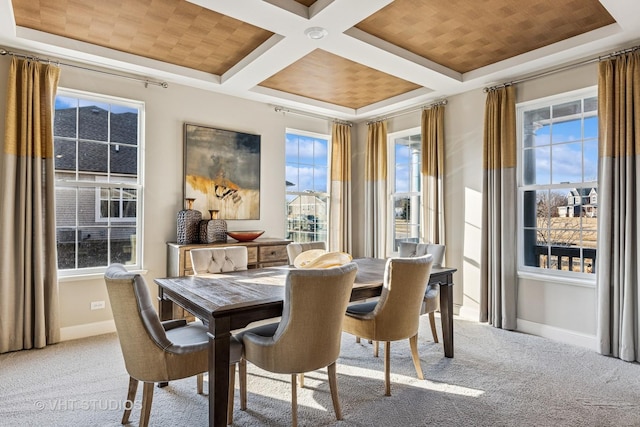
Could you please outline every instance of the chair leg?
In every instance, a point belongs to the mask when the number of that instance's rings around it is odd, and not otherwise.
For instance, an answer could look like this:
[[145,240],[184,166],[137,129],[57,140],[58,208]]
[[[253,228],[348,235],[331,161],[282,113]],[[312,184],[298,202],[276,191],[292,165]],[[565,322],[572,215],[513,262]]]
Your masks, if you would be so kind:
[[202,373],[197,375],[197,393],[199,394],[203,394],[204,382],[204,374]]
[[121,423],[122,425],[127,424],[131,413],[131,411],[134,405],[138,384],[138,380],[130,376],[128,391],[127,396],[127,400],[125,403],[125,408]]
[[439,343],[436,327],[435,320],[435,315],[434,311],[429,313],[429,318],[432,335],[435,343]]
[[304,388],[304,373],[300,373],[299,375],[298,373],[298,378],[299,386],[302,388]]
[[360,343],[361,342],[360,337],[355,336],[357,337],[355,339],[356,343]]
[[374,341],[373,343],[374,349],[374,357],[378,357],[379,355],[379,343],[378,341]]
[[240,410],[246,410],[247,404],[247,384],[246,359],[242,358],[239,363],[240,395]]
[[229,368],[229,388],[228,397],[227,420],[227,424],[229,425],[233,424],[234,395],[235,384],[236,364],[232,363]]
[[297,383],[296,378],[297,380],[297,375],[292,373],[291,378],[292,400],[292,427],[297,427]]
[[141,415],[139,425],[141,427],[147,427],[149,422],[150,413],[153,399],[154,386],[154,382],[144,382],[143,389],[143,397],[142,402]]
[[418,338],[417,334],[410,338],[409,340],[413,362],[415,367],[418,378],[422,380],[424,379],[423,373],[421,367],[417,344]]
[[385,396],[391,396],[390,377],[390,341],[385,341],[384,356],[384,360],[385,382]]
[[340,404],[338,397],[337,379],[336,370],[336,363],[334,362],[327,367],[328,371],[329,384],[330,388],[331,394],[335,415],[337,420],[343,420]]

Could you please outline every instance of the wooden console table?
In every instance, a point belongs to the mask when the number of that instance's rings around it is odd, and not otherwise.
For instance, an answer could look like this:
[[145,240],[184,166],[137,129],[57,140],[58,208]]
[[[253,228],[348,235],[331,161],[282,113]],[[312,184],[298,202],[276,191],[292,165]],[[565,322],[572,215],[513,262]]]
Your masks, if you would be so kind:
[[229,238],[228,242],[212,243],[180,244],[174,243],[167,243],[167,277],[173,277],[193,275],[190,253],[191,249],[216,247],[235,246],[246,246],[248,250],[248,269],[273,266],[288,265],[288,258],[286,246],[291,242],[290,240],[273,238],[259,238],[250,242],[239,242]]

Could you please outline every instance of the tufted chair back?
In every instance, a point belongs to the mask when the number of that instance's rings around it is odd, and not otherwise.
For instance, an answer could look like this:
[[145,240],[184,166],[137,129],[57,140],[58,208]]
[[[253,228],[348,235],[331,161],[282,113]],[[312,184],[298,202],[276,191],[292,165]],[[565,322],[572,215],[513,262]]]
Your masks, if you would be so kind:
[[427,254],[433,255],[433,266],[438,267],[442,266],[445,253],[446,246],[441,244],[421,243],[405,242],[401,242],[399,249],[399,257],[410,257],[421,256]]
[[194,275],[213,274],[235,271],[247,270],[248,258],[248,251],[246,246],[231,246],[227,247],[221,247],[192,249],[190,253]]

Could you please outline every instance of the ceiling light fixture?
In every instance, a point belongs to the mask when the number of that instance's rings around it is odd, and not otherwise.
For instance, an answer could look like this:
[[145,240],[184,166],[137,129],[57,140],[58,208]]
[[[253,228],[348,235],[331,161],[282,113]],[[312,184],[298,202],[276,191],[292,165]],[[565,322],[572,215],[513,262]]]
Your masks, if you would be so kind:
[[320,27],[310,27],[304,31],[304,34],[309,38],[313,40],[319,40],[323,38],[328,35],[328,31],[324,28]]

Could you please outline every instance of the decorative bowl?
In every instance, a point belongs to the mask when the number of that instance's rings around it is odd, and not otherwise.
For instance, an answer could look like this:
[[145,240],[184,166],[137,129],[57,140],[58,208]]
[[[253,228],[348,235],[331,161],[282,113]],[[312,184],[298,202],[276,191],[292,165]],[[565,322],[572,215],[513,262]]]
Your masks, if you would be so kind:
[[241,242],[246,242],[254,240],[263,234],[265,230],[249,230],[247,231],[227,231],[226,234],[230,237]]

